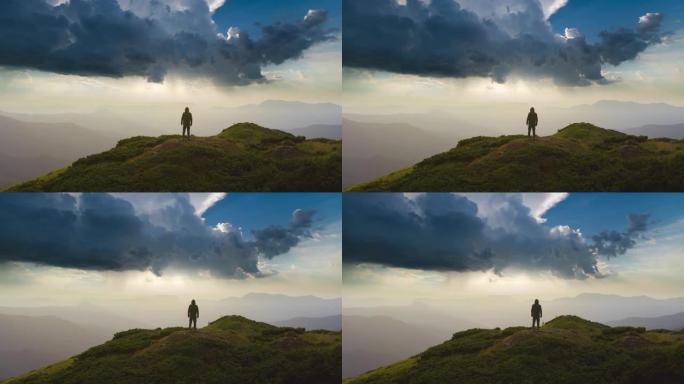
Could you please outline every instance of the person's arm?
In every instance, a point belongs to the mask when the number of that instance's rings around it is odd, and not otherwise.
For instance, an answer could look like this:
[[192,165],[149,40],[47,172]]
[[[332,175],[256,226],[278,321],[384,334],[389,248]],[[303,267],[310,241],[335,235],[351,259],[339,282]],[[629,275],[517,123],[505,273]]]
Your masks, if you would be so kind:
[[539,316],[541,319],[542,315],[542,308],[540,305],[539,310]]
[[198,319],[199,317],[199,308],[197,305],[196,310],[196,315]]
[[189,307],[188,310],[188,317],[191,317],[191,307]]
[[193,117],[191,113],[189,115],[189,123],[191,127],[193,124]]

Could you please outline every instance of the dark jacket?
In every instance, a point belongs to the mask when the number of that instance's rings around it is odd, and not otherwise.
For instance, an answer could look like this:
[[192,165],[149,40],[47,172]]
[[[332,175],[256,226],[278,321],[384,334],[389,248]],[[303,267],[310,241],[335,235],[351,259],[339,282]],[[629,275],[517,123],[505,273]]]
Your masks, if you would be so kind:
[[540,318],[542,315],[542,307],[540,304],[536,303],[532,305],[531,312],[531,316],[534,318]]
[[193,318],[197,318],[199,315],[199,310],[197,305],[195,304],[191,304],[188,309],[188,317]]
[[182,114],[181,123],[184,126],[192,126],[193,122],[192,114],[189,112],[185,112]]
[[536,113],[531,111],[528,115],[527,118],[526,124],[529,126],[531,126],[536,127],[538,123],[538,117]]

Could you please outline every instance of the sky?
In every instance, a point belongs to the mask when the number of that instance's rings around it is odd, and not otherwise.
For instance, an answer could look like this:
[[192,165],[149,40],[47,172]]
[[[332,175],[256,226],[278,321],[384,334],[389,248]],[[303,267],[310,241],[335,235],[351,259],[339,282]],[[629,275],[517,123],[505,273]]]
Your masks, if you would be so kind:
[[456,300],[491,300],[494,296],[525,300],[540,295],[546,300],[592,293],[663,298],[684,296],[680,280],[684,267],[681,255],[684,250],[684,194],[625,194],[603,193],[553,194],[476,194],[345,194],[343,219],[345,223],[343,242],[345,306],[408,304],[418,301],[438,303]]
[[161,2],[153,0],[9,0],[0,3],[0,101],[4,112],[48,113],[63,112],[88,113],[103,110],[124,113],[128,110],[173,111],[188,105],[201,109],[238,106],[272,99],[311,102],[337,102],[341,81],[341,0],[295,0],[286,2],[271,0],[174,0]]
[[684,107],[684,5],[678,0],[597,1],[579,0],[431,0],[380,0],[369,3],[362,0],[351,0],[344,3],[344,93],[343,104],[346,112],[373,114],[404,112],[455,111],[462,109],[481,109],[479,119],[497,119],[490,116],[493,105],[499,111],[519,110],[532,104],[538,109],[563,108],[605,100],[633,101],[643,103],[666,103]]
[[5,194],[0,197],[2,232],[0,242],[0,306],[76,305],[83,303],[98,303],[105,305],[121,301],[139,302],[163,296],[185,299],[188,295],[215,300],[255,293],[310,295],[326,298],[340,297],[341,259],[341,200],[338,194]]

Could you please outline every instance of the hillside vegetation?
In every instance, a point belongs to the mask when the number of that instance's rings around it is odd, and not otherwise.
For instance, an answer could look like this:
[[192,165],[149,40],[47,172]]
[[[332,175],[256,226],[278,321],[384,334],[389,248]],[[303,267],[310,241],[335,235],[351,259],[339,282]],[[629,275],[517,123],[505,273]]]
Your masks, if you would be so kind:
[[7,191],[35,191],[56,192],[93,191],[102,192],[134,191],[179,192],[225,191],[341,191],[341,141],[325,139],[307,140],[303,137],[249,123],[240,123],[226,129],[217,136],[184,138],[177,135],[154,137],[135,137],[122,140],[111,150],[79,159],[69,167],[57,170],[36,179],[10,187]]
[[460,141],[455,148],[370,182],[352,187],[349,191],[479,191],[506,192],[519,191],[684,191],[684,141],[664,138],[652,139],[600,128],[588,123],[576,123],[562,129],[553,135],[534,139],[520,135],[493,137],[476,137]]
[[515,327],[504,329],[474,329],[455,333],[451,339],[407,360],[346,380],[346,384],[370,384],[467,383],[471,384],[486,383],[556,383],[560,384],[601,383],[627,384],[648,383],[684,383],[684,332],[660,330],[647,332],[643,328],[623,327],[610,327],[573,316],[561,316],[547,323],[538,331],[523,327]]
[[135,329],[116,334],[112,340],[69,359],[19,377],[2,382],[2,384],[15,384],[128,383],[132,384],[191,383],[223,384],[228,383],[337,384],[341,382],[341,333],[326,331],[306,331],[300,328],[281,328],[257,322],[238,316],[226,316],[199,330],[189,330],[182,328],[171,328],[151,330]]

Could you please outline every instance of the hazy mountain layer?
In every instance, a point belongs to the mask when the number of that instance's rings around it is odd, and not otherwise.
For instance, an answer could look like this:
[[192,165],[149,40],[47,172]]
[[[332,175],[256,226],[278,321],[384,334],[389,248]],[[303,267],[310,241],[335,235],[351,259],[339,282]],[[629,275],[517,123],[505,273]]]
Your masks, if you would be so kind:
[[50,364],[81,352],[108,339],[111,334],[108,330],[78,323],[79,315],[71,316],[76,322],[68,321],[51,316],[37,317],[0,314],[0,376],[0,380],[23,373],[36,368]]

